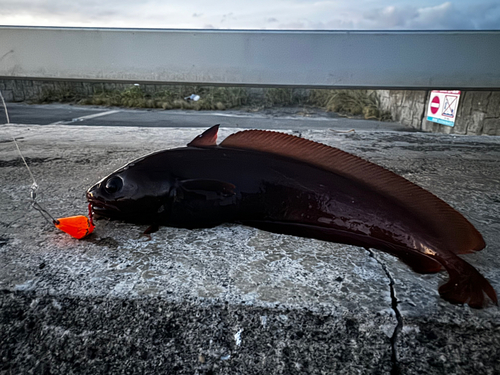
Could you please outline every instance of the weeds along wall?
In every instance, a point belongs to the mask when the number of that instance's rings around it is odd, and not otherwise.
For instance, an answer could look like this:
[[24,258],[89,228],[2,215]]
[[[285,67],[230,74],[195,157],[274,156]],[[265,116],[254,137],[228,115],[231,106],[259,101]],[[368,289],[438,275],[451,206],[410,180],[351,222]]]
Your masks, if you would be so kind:
[[[171,109],[220,110],[248,105],[265,105],[270,106],[285,102],[301,106],[308,96],[308,90],[300,89],[287,90],[283,89],[276,89],[268,90],[256,88],[224,87],[181,85],[157,85],[153,84],[137,85],[123,83],[107,83],[63,81],[19,80],[0,80],[0,86],[7,101],[16,102],[46,103],[55,102],[72,102],[87,105],[97,105],[120,106],[138,108],[156,108]],[[183,99],[192,94],[200,95],[201,100],[197,102],[188,101]]]
[[[321,108],[327,111],[337,112],[364,118],[387,121],[392,119],[389,112],[380,110],[380,103],[375,91],[365,90],[336,90],[289,88],[271,88],[225,87],[182,85],[142,85],[105,83],[10,80],[0,82],[0,87],[4,92],[8,101],[39,103],[68,102],[84,105],[98,105],[140,108],[179,109],[208,110],[219,110],[250,107],[254,109],[285,106],[307,106]],[[199,95],[200,99],[195,101],[185,99],[193,94]]]

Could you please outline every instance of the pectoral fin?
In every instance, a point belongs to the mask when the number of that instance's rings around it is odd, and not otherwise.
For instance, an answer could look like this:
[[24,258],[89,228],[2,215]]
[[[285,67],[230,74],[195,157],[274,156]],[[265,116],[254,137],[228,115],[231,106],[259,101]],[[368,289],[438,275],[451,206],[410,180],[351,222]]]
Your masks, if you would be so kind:
[[172,217],[176,219],[174,225],[189,228],[211,227],[226,222],[233,221],[237,208],[237,203],[236,186],[227,182],[216,180],[193,179],[195,180],[185,180],[178,183],[172,205]]

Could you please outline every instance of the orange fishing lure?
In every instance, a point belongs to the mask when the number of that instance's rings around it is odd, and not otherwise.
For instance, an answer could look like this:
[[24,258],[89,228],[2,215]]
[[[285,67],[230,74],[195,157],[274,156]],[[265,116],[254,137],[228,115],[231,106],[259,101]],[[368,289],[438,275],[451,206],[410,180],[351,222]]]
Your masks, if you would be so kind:
[[91,234],[95,228],[95,226],[93,223],[91,209],[89,204],[89,219],[85,216],[81,215],[62,218],[57,219],[54,223],[55,226],[62,231],[77,239],[81,239]]

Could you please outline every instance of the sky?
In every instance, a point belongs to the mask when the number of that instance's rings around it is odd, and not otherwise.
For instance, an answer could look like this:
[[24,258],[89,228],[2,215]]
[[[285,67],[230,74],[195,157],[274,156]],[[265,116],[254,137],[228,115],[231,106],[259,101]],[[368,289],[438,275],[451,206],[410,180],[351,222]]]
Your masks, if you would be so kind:
[[220,1],[194,0],[84,0],[0,0],[0,25],[100,27],[200,29],[270,29],[293,30],[500,30],[500,0],[454,0],[446,1],[414,0],[327,0],[323,1],[305,0],[224,0]]

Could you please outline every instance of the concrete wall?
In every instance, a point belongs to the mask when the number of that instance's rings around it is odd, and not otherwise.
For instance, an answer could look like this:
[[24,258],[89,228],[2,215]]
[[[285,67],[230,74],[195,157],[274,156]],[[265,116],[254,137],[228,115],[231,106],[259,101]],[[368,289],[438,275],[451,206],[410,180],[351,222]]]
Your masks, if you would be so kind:
[[[500,30],[369,31],[341,30],[203,30],[88,28],[0,26],[0,78],[73,80],[77,81],[96,80],[107,82],[123,82],[213,85],[265,87],[288,86],[288,87],[382,89],[390,88],[423,89],[438,87],[494,90],[500,88]],[[439,64],[435,60],[435,51],[447,51],[439,55]]]
[[394,120],[400,122],[405,125],[424,131],[451,134],[492,135],[500,135],[500,91],[468,91],[462,92],[459,103],[457,117],[454,127],[447,126],[427,121],[427,108],[430,95],[428,91],[392,90],[379,90],[378,93],[382,108],[391,112]]
[[379,97],[382,109],[391,112],[393,120],[417,129],[421,129],[421,124],[423,120],[423,111],[425,107],[427,98],[427,91],[393,90],[378,90],[377,93]]

